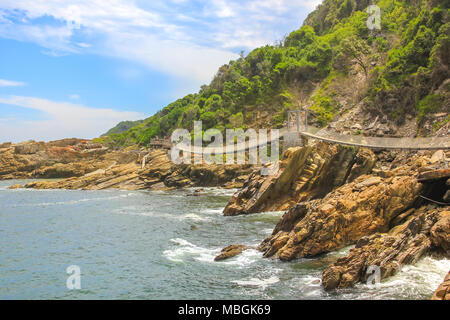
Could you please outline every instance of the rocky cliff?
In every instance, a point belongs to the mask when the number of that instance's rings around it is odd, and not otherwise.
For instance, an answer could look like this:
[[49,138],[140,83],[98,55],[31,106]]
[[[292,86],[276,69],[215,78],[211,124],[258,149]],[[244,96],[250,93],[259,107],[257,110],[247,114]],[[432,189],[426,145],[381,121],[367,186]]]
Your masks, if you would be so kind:
[[450,186],[450,170],[445,162],[450,152],[395,152],[379,151],[375,153],[369,150],[338,147],[322,143],[309,146],[289,149],[285,154],[278,173],[273,176],[263,177],[254,172],[241,190],[234,195],[224,211],[225,215],[247,214],[264,211],[287,210],[267,239],[263,240],[258,248],[266,258],[275,258],[285,261],[307,257],[313,257],[351,245],[356,245],[346,257],[342,257],[324,271],[322,284],[326,290],[348,287],[367,280],[367,271],[370,266],[380,266],[382,279],[393,275],[400,270],[402,265],[415,263],[424,256],[431,255],[450,257],[450,203],[448,197]]
[[[111,188],[129,190],[178,188],[200,186],[219,186],[228,188],[241,187],[247,179],[253,168],[247,165],[232,165],[228,166],[212,165],[175,165],[170,159],[166,151],[160,150],[149,151],[141,150],[112,150],[87,140],[71,139],[66,139],[47,143],[31,141],[15,145],[10,143],[0,145],[0,179],[57,178],[61,180],[55,181],[41,180],[29,183],[24,186],[16,185],[12,188],[63,189],[85,189],[98,190]],[[142,166],[144,156],[146,156],[145,166]]]
[[314,146],[301,147],[289,149],[285,152],[283,159],[280,163],[281,170],[275,175],[267,177],[260,175],[260,171],[255,171],[245,184],[243,189],[234,195],[224,211],[225,215],[234,215],[254,213],[264,211],[274,211],[287,209],[296,203],[322,197],[335,188],[353,180],[360,175],[371,171],[375,163],[376,157],[370,150],[345,147],[333,145],[326,143],[319,143]]
[[447,276],[445,278],[443,282],[438,288],[435,292],[432,298],[432,300],[450,300],[450,271]]
[[65,139],[46,143],[42,142],[29,141],[17,144],[6,143],[0,144],[0,180],[13,179],[40,178],[65,178],[77,176],[82,176],[93,171],[111,166],[113,164],[122,164],[132,162],[137,156],[131,152],[117,151],[110,151],[105,147],[95,144],[88,140],[74,139]]

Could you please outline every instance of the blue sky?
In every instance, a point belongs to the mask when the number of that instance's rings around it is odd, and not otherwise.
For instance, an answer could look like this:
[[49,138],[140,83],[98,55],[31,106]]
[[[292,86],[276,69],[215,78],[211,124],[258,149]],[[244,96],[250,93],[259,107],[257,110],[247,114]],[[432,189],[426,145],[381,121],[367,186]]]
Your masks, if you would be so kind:
[[304,19],[321,0],[263,0],[231,1],[217,0],[204,1],[192,0],[135,0],[0,0],[0,141],[49,140],[71,137],[93,138],[100,135],[120,121],[146,118],[174,100],[192,92],[197,92],[202,84],[209,83],[218,67],[236,58],[242,49],[247,53],[257,47],[267,44],[272,44],[290,32],[300,27]]

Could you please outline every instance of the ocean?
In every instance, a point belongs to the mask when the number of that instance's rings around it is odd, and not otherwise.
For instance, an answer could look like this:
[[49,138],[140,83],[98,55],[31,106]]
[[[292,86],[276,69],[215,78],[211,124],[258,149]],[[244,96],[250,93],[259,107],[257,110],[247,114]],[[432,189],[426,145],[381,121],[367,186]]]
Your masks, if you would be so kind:
[[[204,196],[189,196],[195,189],[162,192],[148,191],[90,191],[7,189],[10,185],[26,181],[0,181],[0,299],[353,299],[429,299],[450,268],[450,260],[427,258],[412,266],[405,266],[399,274],[384,281],[376,289],[362,284],[350,289],[325,292],[320,286],[321,272],[335,259],[348,253],[347,248],[312,259],[302,259],[292,262],[264,259],[261,253],[252,249],[235,258],[215,263],[214,258],[222,248],[231,244],[242,244],[255,247],[271,233],[283,212],[274,212],[235,217],[223,217],[222,211],[231,195],[237,190],[206,188]],[[80,289],[70,290],[67,285],[69,265],[80,269]]]

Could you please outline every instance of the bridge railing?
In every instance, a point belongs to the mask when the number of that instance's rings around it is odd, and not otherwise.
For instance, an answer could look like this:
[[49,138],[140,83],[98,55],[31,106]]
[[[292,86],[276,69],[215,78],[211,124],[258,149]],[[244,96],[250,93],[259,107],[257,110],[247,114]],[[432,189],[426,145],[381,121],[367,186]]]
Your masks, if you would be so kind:
[[370,148],[373,149],[395,149],[418,150],[427,150],[450,149],[450,137],[446,136],[440,137],[372,137],[360,135],[348,135],[336,132],[337,131],[326,129],[320,129],[315,127],[309,126],[307,130],[299,132],[300,135],[311,138],[338,144]]

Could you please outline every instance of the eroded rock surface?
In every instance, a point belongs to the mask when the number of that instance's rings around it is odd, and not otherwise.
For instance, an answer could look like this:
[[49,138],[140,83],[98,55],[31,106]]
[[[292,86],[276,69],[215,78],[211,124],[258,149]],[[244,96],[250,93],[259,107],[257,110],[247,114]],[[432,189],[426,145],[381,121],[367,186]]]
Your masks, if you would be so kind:
[[391,221],[403,212],[412,207],[419,196],[423,186],[412,176],[401,176],[390,178],[383,178],[364,175],[332,192],[322,199],[308,203],[301,203],[292,208],[284,215],[279,223],[275,228],[273,234],[260,245],[265,257],[275,257],[286,260],[312,256],[338,249],[354,243],[363,237],[378,232],[388,232]]
[[31,141],[26,142],[15,145],[10,143],[5,143],[0,146],[0,180],[13,179],[44,178],[58,178],[79,177],[94,171],[111,166],[113,164],[126,164],[136,160],[136,154],[131,152],[119,151],[110,151],[106,148],[100,145],[96,145],[87,140],[75,139],[65,139],[46,143]]
[[[111,189],[134,190],[152,189],[157,190],[198,186],[218,186],[230,188],[241,187],[253,169],[250,165],[234,165],[230,166],[212,165],[175,165],[164,150],[155,150],[146,154],[145,166],[142,168],[142,152],[136,151],[110,151],[100,145],[95,145],[85,141],[68,139],[47,143],[28,142],[20,146],[19,153],[16,153],[17,146],[9,144],[0,153],[0,164],[5,164],[0,170],[0,178],[4,179],[31,178],[62,178],[62,180],[54,181],[41,180],[26,184],[24,188],[49,189],[84,189],[94,190]],[[15,188],[23,187],[16,184]]]
[[450,270],[449,272],[442,283],[435,292],[432,298],[432,300],[450,300]]
[[370,172],[376,161],[375,155],[369,150],[360,150],[352,148],[337,146],[326,143],[319,143],[314,146],[291,148],[286,151],[283,159],[280,163],[280,171],[274,176],[261,176],[259,171],[255,171],[244,184],[244,188],[234,195],[224,210],[224,214],[229,216],[267,211],[285,210],[297,203],[325,196],[331,190],[355,179],[359,176]]
[[231,245],[226,247],[221,250],[220,254],[215,257],[214,261],[222,261],[236,256],[249,249],[250,248],[244,245]]
[[326,290],[349,287],[358,282],[364,282],[368,279],[367,269],[371,266],[379,266],[381,273],[381,279],[394,275],[400,270],[402,265],[413,264],[426,255],[433,251],[438,251],[450,257],[448,249],[450,229],[450,213],[448,209],[429,206],[415,210],[411,210],[405,222],[393,228],[387,233],[377,233],[360,239],[346,257],[342,257],[323,272],[322,283]]

